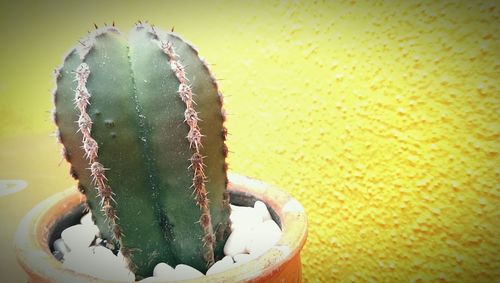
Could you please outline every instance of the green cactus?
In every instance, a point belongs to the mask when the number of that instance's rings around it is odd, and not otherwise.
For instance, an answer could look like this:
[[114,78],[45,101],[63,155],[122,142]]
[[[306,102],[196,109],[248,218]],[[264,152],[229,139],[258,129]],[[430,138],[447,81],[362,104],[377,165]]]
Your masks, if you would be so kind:
[[217,260],[223,257],[223,247],[230,232],[229,204],[225,140],[227,132],[223,125],[225,116],[222,106],[223,100],[216,83],[207,66],[192,46],[173,33],[160,31],[149,25],[140,23],[130,33],[127,40],[113,25],[94,30],[67,55],[61,68],[56,71],[57,88],[54,93],[54,119],[57,124],[65,158],[71,165],[70,173],[78,182],[78,189],[86,195],[87,204],[103,237],[116,250],[120,249],[138,278],[151,276],[154,266],[162,261],[174,266],[183,262],[204,272]]

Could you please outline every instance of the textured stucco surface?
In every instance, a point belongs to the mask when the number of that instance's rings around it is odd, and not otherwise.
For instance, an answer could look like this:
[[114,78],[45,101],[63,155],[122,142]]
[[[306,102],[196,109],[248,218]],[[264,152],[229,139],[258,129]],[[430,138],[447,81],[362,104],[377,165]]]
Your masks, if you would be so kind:
[[[489,282],[500,279],[500,168],[499,155],[500,129],[499,8],[494,5],[440,3],[396,5],[392,3],[363,5],[349,3],[324,5],[322,9],[305,5],[284,9],[275,17],[283,17],[283,24],[271,27],[264,23],[257,30],[254,41],[265,41],[260,49],[247,42],[236,43],[236,48],[253,56],[246,59],[244,70],[219,71],[231,80],[223,85],[230,96],[228,109],[235,117],[230,116],[228,127],[233,134],[229,146],[232,151],[230,165],[233,170],[256,176],[286,188],[304,204],[310,220],[308,243],[303,253],[304,275],[311,282],[337,279],[341,281],[406,282],[410,281]],[[266,29],[274,29],[274,40],[262,36]],[[245,76],[241,81],[234,80],[234,74]],[[260,25],[249,20],[248,26]]]
[[[284,188],[303,204],[309,219],[309,238],[302,254],[305,282],[360,281],[387,282],[493,282],[500,279],[500,64],[500,4],[494,1],[432,2],[418,3],[413,1],[308,3],[304,2],[249,2],[231,3],[221,1],[197,6],[190,2],[173,7],[157,3],[144,6],[135,3],[114,10],[112,4],[82,3],[71,4],[83,9],[72,22],[68,16],[58,14],[56,20],[68,23],[63,26],[49,21],[40,27],[43,38],[34,31],[25,31],[37,25],[20,22],[19,34],[8,33],[20,42],[13,46],[3,46],[0,92],[0,101],[13,107],[0,109],[4,122],[0,127],[0,133],[48,131],[51,127],[45,111],[50,109],[49,90],[53,84],[47,74],[58,64],[63,53],[93,23],[115,20],[126,31],[137,18],[147,19],[164,28],[172,26],[199,47],[201,55],[209,60],[227,98],[230,170],[261,179]],[[54,7],[47,5],[29,10],[29,16],[42,20],[40,14]],[[24,68],[14,68],[15,58],[8,56],[24,50],[27,55],[16,60]],[[32,84],[15,85],[21,76],[32,78]],[[36,51],[28,46],[30,33],[38,44]],[[10,24],[17,21],[14,17],[5,15]],[[190,10],[190,17],[177,12]],[[42,54],[46,55],[40,62],[34,59]],[[46,43],[49,37],[58,43]]]

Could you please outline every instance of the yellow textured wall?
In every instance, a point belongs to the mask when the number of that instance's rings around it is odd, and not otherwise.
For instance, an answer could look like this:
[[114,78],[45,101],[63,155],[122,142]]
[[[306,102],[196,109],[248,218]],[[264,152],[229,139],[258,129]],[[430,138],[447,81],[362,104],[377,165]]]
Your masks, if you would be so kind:
[[200,49],[200,53],[211,62],[227,100],[230,158],[230,170],[255,177],[282,187],[302,202],[309,216],[309,239],[302,254],[305,282],[360,281],[389,282],[492,282],[500,279],[500,60],[500,7],[494,1],[434,2],[395,1],[297,2],[239,2],[219,1],[196,5],[192,3],[131,2],[127,4],[87,2],[31,4],[20,1],[0,9],[2,33],[0,83],[0,136],[48,132],[52,127],[47,112],[50,108],[51,70],[60,63],[61,56],[92,24],[115,21],[126,32],[137,18],[146,19],[166,29],[172,26]]

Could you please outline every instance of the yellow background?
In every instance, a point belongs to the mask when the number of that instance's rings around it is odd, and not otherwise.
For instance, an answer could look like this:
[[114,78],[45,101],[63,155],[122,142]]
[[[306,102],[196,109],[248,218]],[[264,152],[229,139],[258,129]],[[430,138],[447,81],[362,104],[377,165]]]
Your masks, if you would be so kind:
[[48,135],[54,128],[50,119],[52,79],[52,70],[61,63],[63,54],[95,24],[115,22],[126,33],[137,19],[147,20],[164,29],[172,28],[200,49],[200,54],[210,62],[225,95],[229,130],[230,170],[278,185],[296,197],[305,207],[309,220],[309,239],[302,253],[305,282],[360,281],[387,282],[491,282],[500,280],[500,177],[499,147],[500,135],[500,6],[493,1],[433,2],[396,1],[288,2],[262,1],[171,2],[161,1],[70,1],[11,1],[0,4],[0,179],[25,179],[30,184],[23,192],[0,197],[1,221],[1,276],[22,282],[21,270],[15,265],[11,245],[16,224],[32,206],[46,197],[73,184],[65,164],[59,165],[58,146]]

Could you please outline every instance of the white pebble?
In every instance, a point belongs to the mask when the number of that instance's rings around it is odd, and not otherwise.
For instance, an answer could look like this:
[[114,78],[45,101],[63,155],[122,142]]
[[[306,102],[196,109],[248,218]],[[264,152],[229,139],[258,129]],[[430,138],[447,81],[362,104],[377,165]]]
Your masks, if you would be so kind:
[[250,256],[252,255],[246,254],[236,254],[238,255],[234,255],[233,258],[235,262],[235,265],[240,265],[248,262],[254,258],[254,257]]
[[232,231],[242,228],[250,229],[254,227],[262,222],[262,218],[260,214],[256,213],[254,209],[251,207],[231,206],[232,210],[230,215],[230,219],[232,223],[231,228]]
[[113,254],[111,250],[106,248],[102,246],[95,246],[90,248],[92,251],[95,257],[98,257],[110,262],[118,262],[119,259]]
[[225,256],[224,258],[214,263],[207,272],[206,275],[209,275],[219,273],[225,271],[234,267],[234,262],[231,256]]
[[251,233],[251,229],[248,229],[240,228],[238,229],[233,231],[229,236],[225,244],[224,249],[224,254],[226,255],[233,256],[237,254],[244,253],[246,252],[246,247],[248,243],[250,240]]
[[94,239],[96,235],[95,234],[95,230],[90,226],[79,224],[67,228],[62,232],[61,237],[62,239],[69,249],[71,251],[78,249],[84,249],[88,248]]
[[175,267],[175,269],[173,275],[169,280],[170,281],[180,280],[189,279],[193,279],[198,278],[204,276],[204,274],[192,267],[184,264],[180,264]]
[[128,265],[127,261],[123,255],[121,251],[118,251],[117,256],[116,254],[117,261],[121,263],[124,267],[128,269]]
[[135,279],[135,275],[123,265],[113,253],[107,248],[100,246],[77,250],[75,252],[71,252],[66,255],[64,259],[63,266],[69,269],[96,277],[100,279],[133,282]]
[[154,269],[153,272],[153,276],[161,278],[167,278],[171,276],[173,274],[174,270],[171,266],[165,263],[161,262],[162,263],[157,264]]
[[166,281],[162,279],[157,277],[151,276],[152,277],[148,277],[143,279],[137,282],[143,283],[158,282],[164,282]]
[[89,213],[88,213],[81,218],[80,223],[84,225],[94,225],[94,223],[92,219],[92,215],[90,211]]
[[[77,270],[81,272],[85,273],[85,266],[86,266],[88,262],[92,262],[92,258],[93,254],[91,248],[86,248],[88,249],[84,249],[73,251],[71,251],[64,256],[63,266],[64,266],[70,269]],[[80,271],[79,269],[80,265],[84,268]]]
[[117,256],[118,259],[122,261],[125,261],[125,258],[122,253],[121,250],[119,250],[116,256]]
[[269,220],[271,220],[271,216],[268,210],[266,205],[261,201],[256,201],[254,204],[254,209],[256,214],[259,214],[262,219],[262,222]]
[[96,237],[100,237],[100,233],[99,229],[97,225],[88,225],[89,228],[93,230]]
[[278,225],[272,220],[269,220],[262,223],[254,229],[252,231],[250,235],[250,240],[246,247],[246,252],[250,253],[251,255],[256,257],[264,253],[278,242],[281,237],[282,232]]
[[68,247],[62,239],[57,239],[54,243],[54,250],[61,252],[64,256],[65,255],[70,252],[69,248]]

